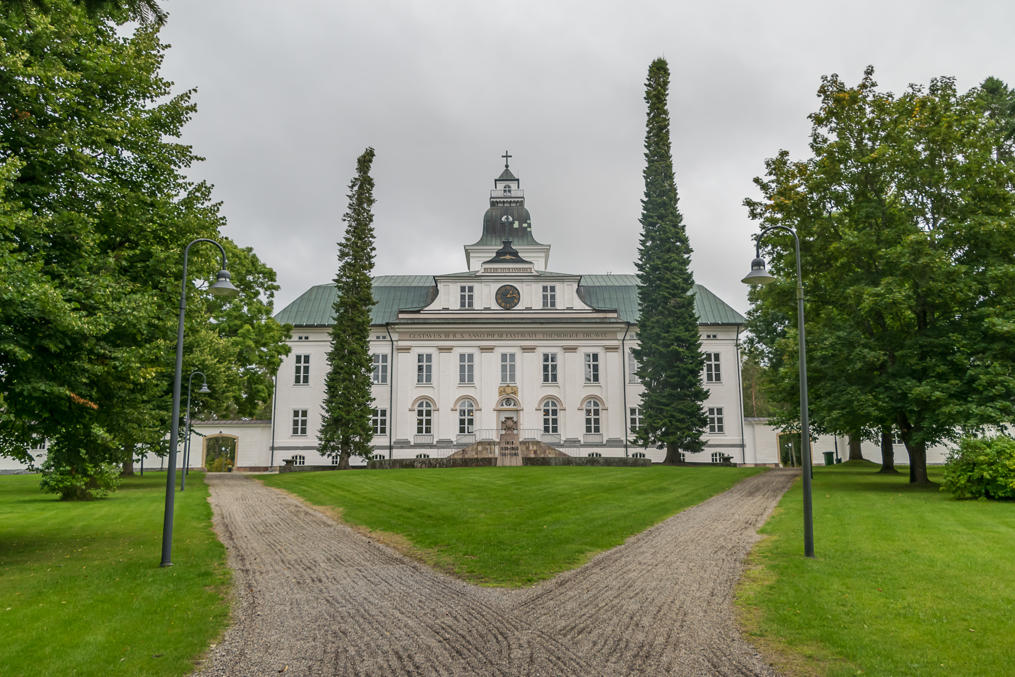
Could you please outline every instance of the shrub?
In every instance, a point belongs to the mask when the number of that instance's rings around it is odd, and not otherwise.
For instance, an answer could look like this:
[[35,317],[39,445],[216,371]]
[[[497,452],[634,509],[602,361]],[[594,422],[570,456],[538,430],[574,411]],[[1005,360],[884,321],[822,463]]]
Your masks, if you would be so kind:
[[956,498],[1009,499],[1015,499],[1015,439],[1003,436],[988,438],[964,438],[960,443],[958,448],[950,453],[946,464],[942,490],[950,491]]
[[233,465],[229,459],[223,456],[221,456],[214,459],[208,466],[208,472],[227,472]]
[[43,491],[60,494],[61,500],[87,500],[104,497],[117,488],[120,477],[120,467],[113,463],[103,462],[91,463],[83,459],[77,459],[80,463],[70,463],[63,461],[54,461],[54,456],[48,456],[42,467],[42,478],[40,486]]

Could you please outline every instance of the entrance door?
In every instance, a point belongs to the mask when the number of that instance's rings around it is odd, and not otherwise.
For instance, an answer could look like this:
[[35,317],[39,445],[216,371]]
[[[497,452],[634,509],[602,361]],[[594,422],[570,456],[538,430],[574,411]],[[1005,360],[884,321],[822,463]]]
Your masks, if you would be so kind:
[[801,437],[799,433],[780,433],[778,437],[779,455],[781,464],[786,467],[800,467],[802,464],[801,449]]
[[205,468],[210,472],[224,472],[232,470],[235,464],[237,440],[235,436],[218,435],[205,437]]

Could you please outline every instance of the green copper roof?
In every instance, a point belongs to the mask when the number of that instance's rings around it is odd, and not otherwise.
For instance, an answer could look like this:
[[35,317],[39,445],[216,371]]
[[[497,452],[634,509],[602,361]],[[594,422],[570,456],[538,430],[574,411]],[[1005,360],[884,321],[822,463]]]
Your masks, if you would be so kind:
[[[436,297],[437,290],[432,275],[393,275],[374,277],[373,292],[376,303],[372,310],[371,323],[378,326],[396,320],[399,310],[416,310],[426,306]],[[639,314],[637,292],[637,277],[633,275],[583,275],[581,279],[579,294],[585,302],[594,308],[602,310],[617,310],[621,320],[637,324]],[[335,291],[332,283],[312,287],[282,310],[275,316],[277,321],[303,327],[331,325]],[[707,289],[695,284],[695,309],[701,325],[746,325],[746,319]]]
[[[419,309],[429,304],[435,297],[437,292],[433,276],[425,275],[395,275],[374,277],[373,294],[376,303],[371,312],[371,324],[381,325],[396,319],[399,310]],[[291,324],[295,326],[331,326],[333,317],[333,305],[335,298],[335,289],[334,284],[315,285],[279,312],[275,317],[278,322]]]
[[[578,293],[586,303],[596,309],[615,309],[624,321],[638,323],[639,307],[637,292],[637,275],[582,275]],[[701,325],[746,325],[745,318],[703,286],[695,284],[694,288],[695,300],[695,310]]]

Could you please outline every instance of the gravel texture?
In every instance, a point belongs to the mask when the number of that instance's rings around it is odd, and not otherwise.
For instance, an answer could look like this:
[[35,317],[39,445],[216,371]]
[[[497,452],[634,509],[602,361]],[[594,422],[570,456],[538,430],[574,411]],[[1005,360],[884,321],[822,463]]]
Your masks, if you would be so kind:
[[199,667],[199,675],[548,675],[776,675],[736,628],[731,597],[745,556],[759,536],[755,534],[797,474],[791,471],[771,471],[756,476],[629,539],[625,544],[596,556],[584,566],[528,589],[513,590],[476,587],[429,569],[327,517],[286,494],[238,474],[208,474],[216,529],[227,547],[235,585],[233,624]]

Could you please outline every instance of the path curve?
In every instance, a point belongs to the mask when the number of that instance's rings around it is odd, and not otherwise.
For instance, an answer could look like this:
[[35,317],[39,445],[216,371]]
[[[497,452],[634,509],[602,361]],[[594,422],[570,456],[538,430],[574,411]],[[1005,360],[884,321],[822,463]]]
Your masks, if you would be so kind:
[[733,590],[756,533],[798,473],[790,471],[771,471],[746,479],[730,489],[635,536],[622,545],[598,555],[582,567],[525,590],[480,588],[431,570],[323,515],[288,495],[238,474],[208,474],[215,528],[227,548],[234,579],[233,624],[200,666],[198,675],[440,675],[565,676],[614,675],[777,675],[736,630],[732,601]]

